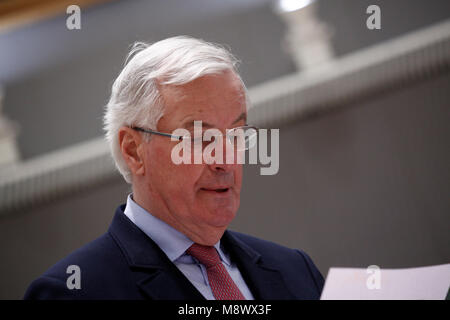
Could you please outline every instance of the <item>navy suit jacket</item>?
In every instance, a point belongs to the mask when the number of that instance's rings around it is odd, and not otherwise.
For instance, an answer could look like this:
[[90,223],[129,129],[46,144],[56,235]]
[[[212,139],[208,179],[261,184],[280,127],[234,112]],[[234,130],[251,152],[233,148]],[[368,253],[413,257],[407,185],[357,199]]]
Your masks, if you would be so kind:
[[[25,294],[24,299],[141,299],[199,300],[205,299],[176,266],[171,262],[160,248],[123,213],[124,204],[117,209],[111,225],[105,234],[72,253],[57,263],[30,285]],[[322,276],[306,253],[299,250],[290,249],[270,242],[236,232],[226,231],[221,240],[230,255],[231,260],[235,262],[255,299],[319,299],[324,281]],[[66,273],[69,265],[76,265],[80,268],[81,289],[68,289],[66,282],[73,272]]]

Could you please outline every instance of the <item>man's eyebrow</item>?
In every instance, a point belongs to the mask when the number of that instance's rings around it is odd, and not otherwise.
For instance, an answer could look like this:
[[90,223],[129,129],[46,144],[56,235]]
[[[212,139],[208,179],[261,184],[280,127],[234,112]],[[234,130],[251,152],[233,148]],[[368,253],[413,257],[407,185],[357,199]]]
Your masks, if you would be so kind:
[[[201,121],[199,120],[188,120],[183,123],[182,127],[187,129],[190,128],[194,127],[194,122],[197,121]],[[202,121],[202,127],[206,127],[210,128],[214,127],[212,125],[206,122]]]
[[[189,119],[191,120],[188,120],[183,123],[182,127],[187,129],[190,128],[194,127],[194,121],[198,121],[199,120],[195,120]],[[234,125],[240,121],[244,120],[246,123],[247,116],[246,112],[243,112],[232,124]],[[207,122],[202,121],[202,127],[210,128],[214,128],[215,127]]]
[[247,116],[246,112],[244,112],[231,124],[235,124],[240,121],[243,120],[244,120],[246,124],[247,120]]

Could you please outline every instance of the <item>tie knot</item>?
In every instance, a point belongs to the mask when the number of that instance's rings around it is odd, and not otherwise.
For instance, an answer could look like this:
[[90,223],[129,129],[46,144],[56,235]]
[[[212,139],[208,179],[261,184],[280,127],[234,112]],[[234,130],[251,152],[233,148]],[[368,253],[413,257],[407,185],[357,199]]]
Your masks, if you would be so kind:
[[216,250],[213,246],[206,246],[194,243],[190,248],[188,248],[186,252],[193,257],[194,257],[199,261],[208,268],[215,266],[221,263],[221,262],[220,258]]

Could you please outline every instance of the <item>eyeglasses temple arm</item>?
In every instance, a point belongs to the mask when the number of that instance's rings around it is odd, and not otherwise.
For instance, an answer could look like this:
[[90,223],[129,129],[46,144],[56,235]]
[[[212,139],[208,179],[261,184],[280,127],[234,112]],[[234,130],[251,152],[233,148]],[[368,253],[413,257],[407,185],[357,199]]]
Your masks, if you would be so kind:
[[167,137],[174,138],[178,140],[180,140],[183,138],[180,136],[176,136],[171,134],[154,131],[145,129],[138,127],[132,127],[132,129],[143,132],[151,134],[154,134]]

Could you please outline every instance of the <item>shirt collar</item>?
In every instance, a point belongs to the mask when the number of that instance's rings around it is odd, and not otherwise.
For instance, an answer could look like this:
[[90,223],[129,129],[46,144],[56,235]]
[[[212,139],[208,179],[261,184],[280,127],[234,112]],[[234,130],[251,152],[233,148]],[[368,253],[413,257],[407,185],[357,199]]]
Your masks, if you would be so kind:
[[[157,244],[172,262],[173,262],[185,254],[185,252],[194,242],[185,235],[163,221],[157,218],[136,203],[132,198],[132,194],[128,194],[127,201],[124,214],[138,227]],[[229,258],[222,249],[219,241],[214,245],[222,261],[230,266],[230,262]]]

